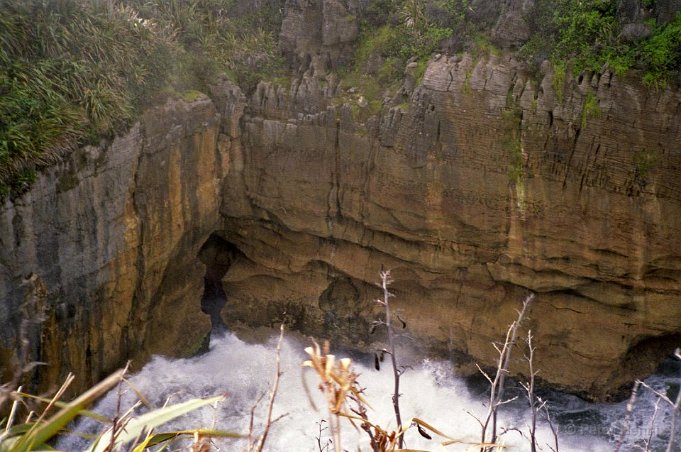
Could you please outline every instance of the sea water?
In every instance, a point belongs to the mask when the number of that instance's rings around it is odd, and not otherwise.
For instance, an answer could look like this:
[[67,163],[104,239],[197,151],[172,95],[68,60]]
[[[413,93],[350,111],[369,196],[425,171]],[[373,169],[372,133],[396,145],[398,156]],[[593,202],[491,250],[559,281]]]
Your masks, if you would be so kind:
[[[274,379],[277,335],[263,343],[246,343],[232,333],[226,333],[211,340],[210,350],[203,355],[187,359],[154,358],[138,373],[129,379],[135,391],[124,385],[122,391],[113,390],[97,404],[95,411],[110,417],[124,411],[138,400],[138,390],[153,407],[227,393],[225,400],[212,407],[206,407],[174,420],[160,429],[164,431],[201,428],[213,428],[247,435],[250,429],[255,437],[262,432],[271,386]],[[445,447],[440,444],[448,439],[429,432],[433,440],[424,439],[414,427],[405,433],[405,448],[435,451],[478,450],[474,445],[480,440],[480,422],[487,414],[485,387],[457,377],[448,362],[412,358],[401,377],[400,402],[403,423],[408,424],[412,418],[419,418],[459,442]],[[554,392],[541,394],[548,404],[554,426],[558,432],[560,451],[611,451],[619,437],[627,441],[621,451],[629,451],[649,440],[654,444],[653,450],[665,450],[671,410],[666,402],[659,403],[655,424],[651,424],[656,398],[651,391],[641,390],[631,421],[625,424],[626,401],[614,404],[593,404],[570,395]],[[310,342],[288,336],[283,339],[280,355],[282,373],[273,408],[273,422],[265,447],[268,451],[332,451],[328,418],[316,373],[301,366],[307,356],[303,350]],[[389,432],[395,428],[392,400],[393,374],[387,359],[379,372],[371,363],[353,362],[369,406],[368,417]],[[526,400],[518,387],[511,384],[506,396],[516,400],[500,407],[499,431],[507,431],[498,440],[509,450],[530,450],[528,439],[530,415]],[[353,427],[347,420],[341,420],[341,444],[347,450],[371,450],[366,433]],[[539,416],[537,439],[541,450],[550,451],[554,446],[554,435],[544,416]],[[677,375],[657,375],[647,380],[648,384],[664,393],[680,382]],[[247,439],[221,439],[213,441],[214,450],[237,451],[247,449]],[[88,444],[74,434],[61,439],[57,445],[60,450],[81,450]],[[79,435],[101,431],[102,426],[91,420],[83,420],[73,428]],[[252,410],[254,425],[249,428]]]

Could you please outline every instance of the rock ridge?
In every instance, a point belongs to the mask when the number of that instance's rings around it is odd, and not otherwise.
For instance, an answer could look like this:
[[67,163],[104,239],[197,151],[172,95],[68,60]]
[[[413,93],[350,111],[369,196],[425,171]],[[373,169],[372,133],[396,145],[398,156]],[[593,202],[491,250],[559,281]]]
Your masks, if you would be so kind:
[[34,378],[42,388],[56,384],[71,370],[79,376],[76,390],[91,385],[132,358],[139,366],[153,353],[186,354],[198,346],[194,343],[209,331],[210,323],[191,302],[201,290],[204,269],[195,262],[199,249],[217,225],[220,183],[230,162],[216,147],[220,117],[206,96],[194,102],[171,101],[147,111],[141,122],[109,144],[82,148],[42,174],[33,189],[13,202],[7,200],[0,210],[0,228],[3,237],[0,249],[0,297],[3,301],[0,319],[0,340],[4,366],[9,367],[12,350],[17,346],[22,322],[21,304],[35,297],[35,286],[20,283],[29,274],[36,275],[47,294],[39,307],[44,322],[30,337],[32,360],[46,362],[49,366],[37,368]]
[[[39,381],[55,383],[67,369],[84,374],[84,387],[132,357],[140,365],[150,353],[185,355],[197,349],[211,325],[200,304],[204,276],[218,266],[227,300],[221,319],[233,329],[285,322],[289,327],[343,346],[371,349],[382,341],[368,332],[376,316],[377,274],[382,267],[392,269],[396,304],[423,354],[453,358],[465,373],[474,361],[488,366],[496,355],[490,343],[501,338],[527,292],[538,294],[528,322],[538,345],[536,365],[547,383],[595,398],[607,398],[632,379],[649,373],[681,339],[681,244],[677,219],[681,217],[681,94],[673,90],[648,91],[633,77],[618,77],[606,69],[600,74],[569,75],[559,84],[550,65],[544,64],[538,77],[506,53],[499,55],[433,56],[418,87],[385,101],[379,115],[364,115],[361,107],[337,101],[347,87],[331,83],[333,72],[317,75],[307,69],[287,88],[262,82],[249,97],[225,77],[195,102],[170,101],[147,112],[140,123],[108,145],[85,147],[44,173],[31,191],[0,209],[0,336],[5,364],[16,344],[26,286],[21,283],[32,272],[47,288],[42,330],[36,333],[32,358],[54,364],[40,372]],[[201,249],[211,236],[217,248],[199,258]],[[512,371],[524,372],[517,362]]]
[[378,270],[392,268],[398,305],[424,350],[490,364],[495,354],[491,342],[502,336],[524,294],[531,290],[538,295],[528,324],[541,347],[536,356],[545,381],[597,399],[613,395],[633,378],[651,372],[679,339],[680,317],[679,290],[679,187],[675,170],[681,162],[680,94],[669,89],[657,92],[644,89],[634,76],[620,78],[606,70],[601,74],[568,75],[560,87],[547,63],[536,81],[522,64],[507,55],[476,58],[466,55],[432,59],[407,108],[386,105],[377,119],[358,123],[350,107],[320,106],[317,114],[297,114],[286,100],[286,93],[268,85],[260,89],[278,92],[280,108],[252,109],[242,117],[244,164],[238,171],[239,183],[224,191],[221,212],[225,221],[219,234],[243,253],[222,279],[229,301],[222,315],[230,326],[267,324],[284,319],[307,334],[331,336],[338,344],[371,347],[375,340],[365,327],[378,314],[368,301],[375,297]]

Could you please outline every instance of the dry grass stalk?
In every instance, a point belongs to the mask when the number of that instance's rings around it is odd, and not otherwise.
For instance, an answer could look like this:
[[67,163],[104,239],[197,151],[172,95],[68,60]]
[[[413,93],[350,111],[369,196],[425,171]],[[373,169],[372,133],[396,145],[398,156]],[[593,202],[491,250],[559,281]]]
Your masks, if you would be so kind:
[[210,452],[211,448],[210,438],[202,435],[196,431],[194,434],[194,441],[190,449],[191,452]]
[[[497,433],[498,407],[515,399],[515,398],[504,400],[504,393],[506,376],[510,365],[512,351],[517,340],[518,330],[526,315],[529,307],[534,298],[534,294],[530,294],[523,302],[522,308],[518,313],[518,317],[508,328],[505,340],[501,348],[494,344],[499,356],[497,363],[496,375],[493,379],[477,365],[477,367],[490,384],[490,393],[488,413],[484,422],[481,422],[481,444],[487,444],[487,429],[491,428],[491,438],[489,443],[496,444],[498,437]],[[480,449],[483,451],[489,451],[493,448],[485,446]]]
[[[445,446],[453,444],[472,444],[463,440],[455,439],[447,435],[425,422],[417,418],[412,418],[409,427],[392,430],[387,430],[369,420],[367,412],[368,404],[363,396],[363,390],[359,385],[357,381],[358,376],[351,367],[352,363],[348,357],[337,361],[334,355],[330,354],[328,342],[324,344],[323,350],[314,340],[312,346],[305,349],[310,358],[302,365],[314,369],[320,380],[319,388],[325,397],[329,414],[329,422],[334,450],[341,452],[340,417],[346,418],[357,430],[362,429],[368,434],[371,441],[371,447],[374,452],[389,452],[401,450],[406,451],[412,449],[402,449],[399,443],[405,432],[410,427],[415,425],[420,435],[428,439],[432,439],[427,430],[446,439],[440,445]],[[321,433],[322,429],[320,424],[320,431],[316,442],[320,451],[328,450],[328,444],[321,445]]]
[[[283,340],[284,330],[284,325],[280,324],[280,334],[277,342],[275,359],[276,369],[268,403],[267,414],[263,431],[252,449],[250,447],[250,441],[249,444],[249,449],[258,452],[262,452],[266,442],[272,423],[276,421],[272,419],[273,407],[278,390],[281,376],[283,372],[281,370],[281,348]],[[251,437],[251,433],[249,431],[249,438]],[[251,429],[252,427],[252,417],[251,419]]]
[[329,353],[329,343],[325,342],[323,351],[319,344],[313,341],[313,346],[305,349],[310,359],[303,362],[303,366],[312,368],[317,374],[320,380],[319,388],[325,397],[329,415],[329,424],[334,444],[334,448],[337,452],[341,451],[341,440],[340,417],[342,410],[346,405],[346,398],[350,393],[357,399],[365,403],[356,382],[358,376],[351,368],[351,360],[346,357],[337,362],[334,355]]

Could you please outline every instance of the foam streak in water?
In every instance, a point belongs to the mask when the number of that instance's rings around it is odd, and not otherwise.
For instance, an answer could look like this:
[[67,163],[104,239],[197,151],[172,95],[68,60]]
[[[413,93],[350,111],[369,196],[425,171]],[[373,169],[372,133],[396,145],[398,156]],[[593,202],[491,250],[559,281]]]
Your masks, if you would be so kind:
[[[248,344],[229,333],[214,341],[208,353],[195,358],[175,360],[156,357],[130,380],[154,406],[159,407],[168,401],[175,403],[193,398],[229,393],[228,399],[216,408],[207,408],[194,412],[167,425],[165,429],[214,428],[247,434],[251,410],[257,400],[269,392],[275,369],[275,336],[267,344]],[[452,437],[463,440],[462,444],[448,446],[446,450],[467,450],[479,439],[480,425],[476,419],[483,419],[487,411],[482,397],[471,395],[463,381],[455,377],[448,363],[423,360],[401,376],[402,389],[401,408],[403,419],[420,418]],[[302,363],[306,358],[303,350],[306,345],[287,337],[282,345],[281,356],[282,375],[272,418],[283,417],[272,425],[265,450],[272,451],[319,451],[318,440],[323,446],[330,439],[322,397],[318,394],[316,376],[313,371],[304,375],[320,412],[313,411],[302,383]],[[571,396],[558,395],[556,418],[561,422],[561,451],[598,451],[613,450],[611,441],[616,433],[612,428],[624,411],[623,405],[590,405]],[[371,406],[369,418],[387,430],[395,429],[391,398],[392,372],[388,369],[380,371],[355,363],[355,369],[360,375],[359,381]],[[527,411],[520,402],[502,407],[500,430],[510,429],[501,439],[512,450],[529,450],[529,443],[518,430],[527,435],[529,418]],[[343,420],[342,445],[349,450],[371,450],[365,432],[356,430]],[[405,434],[406,446],[413,449],[442,450],[436,438],[429,442],[413,428]],[[111,391],[95,410],[108,416],[114,416],[118,397],[117,391]],[[246,446],[246,440],[221,440],[214,443],[219,450],[243,450]],[[260,434],[267,404],[266,395],[255,412],[255,434]],[[85,446],[74,436],[62,439],[58,446],[61,450],[78,450]],[[545,451],[551,450],[545,444],[552,444],[552,434],[546,425],[541,425],[537,436]],[[130,390],[123,395],[122,411],[136,402],[136,395]],[[90,420],[79,423],[77,430],[81,432],[93,431],[98,427]],[[640,426],[643,420],[635,420]]]

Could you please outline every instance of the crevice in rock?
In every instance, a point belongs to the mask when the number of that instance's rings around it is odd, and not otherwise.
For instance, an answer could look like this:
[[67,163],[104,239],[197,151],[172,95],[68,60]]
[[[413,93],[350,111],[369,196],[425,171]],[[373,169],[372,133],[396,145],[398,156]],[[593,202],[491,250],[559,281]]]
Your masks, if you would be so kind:
[[564,190],[567,184],[573,158],[575,154],[581,130],[582,129],[578,128],[574,132],[574,137],[569,158],[567,162],[565,176],[563,182],[563,188]]

